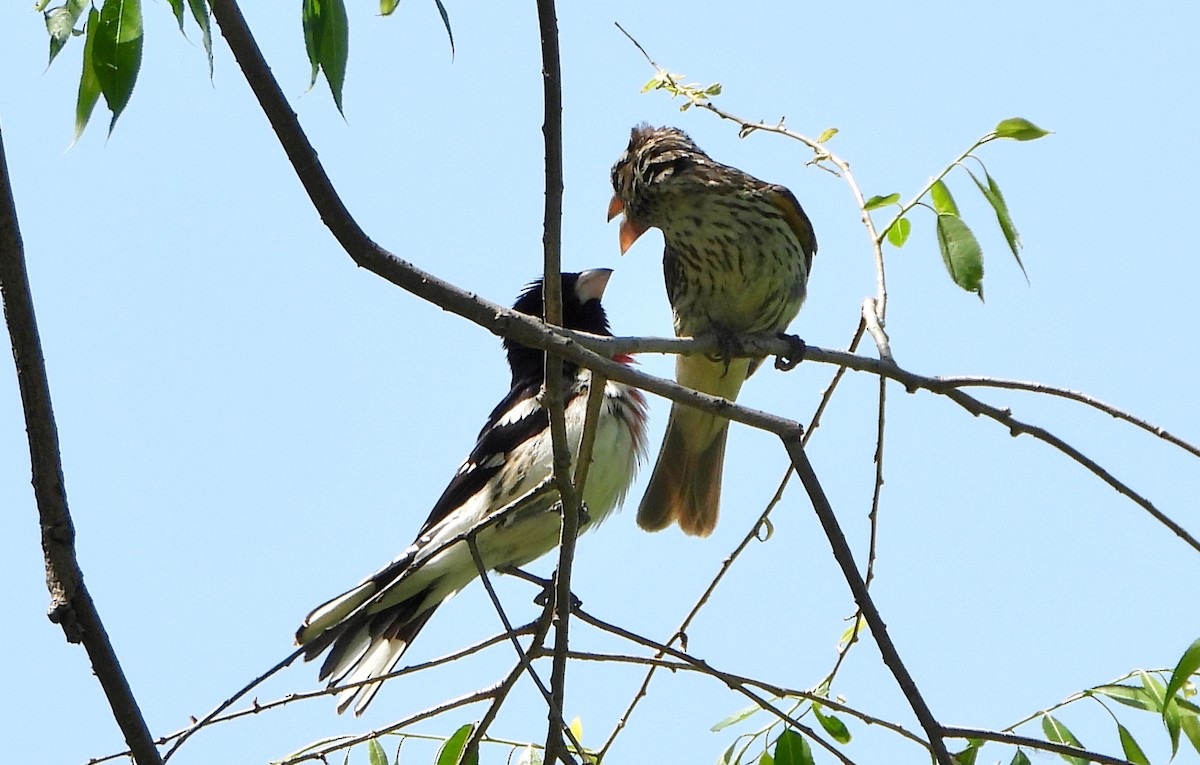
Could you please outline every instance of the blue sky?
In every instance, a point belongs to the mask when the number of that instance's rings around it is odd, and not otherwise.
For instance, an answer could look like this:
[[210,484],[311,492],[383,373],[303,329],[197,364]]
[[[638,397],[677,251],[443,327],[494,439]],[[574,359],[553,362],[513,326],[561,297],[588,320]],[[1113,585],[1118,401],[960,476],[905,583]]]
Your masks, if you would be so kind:
[[[179,36],[167,4],[147,3],[145,63],[132,103],[107,140],[103,113],[69,152],[80,43],[74,42],[46,72],[42,19],[24,2],[0,7],[0,113],[51,380],[82,569],[153,731],[175,730],[286,654],[303,614],[390,559],[409,542],[508,381],[498,339],[355,268],[319,222],[221,39],[211,84],[201,49]],[[843,347],[875,282],[870,251],[849,192],[799,145],[765,133],[738,140],[734,126],[640,89],[653,71],[612,24],[619,20],[662,65],[699,83],[722,82],[721,107],[751,119],[779,119],[810,137],[836,126],[831,148],[851,163],[865,194],[910,193],[1000,119],[1020,115],[1056,132],[1038,143],[993,143],[979,153],[1002,187],[1026,246],[1027,285],[965,174],[949,182],[986,252],[986,305],[946,278],[927,217],[916,213],[910,243],[888,253],[891,345],[901,366],[925,374],[973,374],[1042,381],[1088,392],[1194,441],[1200,440],[1192,330],[1200,265],[1192,240],[1199,10],[1191,3],[1056,5],[706,3],[622,1],[560,8],[565,94],[564,265],[616,268],[605,302],[617,334],[670,335],[656,233],[619,258],[616,225],[605,224],[609,169],[637,121],[683,126],[714,157],[792,189],[810,214],[820,241],[807,304],[792,328],[814,346]],[[1194,599],[1200,556],[1073,462],[934,396],[890,387],[876,597],[892,636],[933,710],[946,724],[997,728],[1136,667],[1168,667],[1200,633]],[[505,304],[540,270],[542,200],[540,64],[532,5],[448,3],[458,51],[453,62],[433,3],[407,2],[390,19],[353,7],[344,120],[321,82],[311,92],[297,9],[248,6],[249,23],[345,202],[374,240],[424,269]],[[123,747],[85,655],[50,624],[19,400],[12,372],[0,374],[0,561],[8,620],[0,644],[10,663],[7,755],[14,761],[78,763]],[[806,688],[826,674],[853,603],[804,494],[793,486],[774,515],[775,536],[750,548],[689,632],[691,651],[723,669]],[[787,461],[772,437],[733,426],[720,528],[707,540],[638,532],[630,507],[580,544],[574,588],[592,614],[665,640],[773,493]],[[267,762],[322,736],[367,730],[497,680],[513,661],[508,647],[431,674],[390,682],[363,720],[335,717],[331,700],[312,701],[200,734],[177,762]],[[1160,441],[1075,404],[1006,391],[979,395],[1068,439],[1197,534],[1198,463]],[[611,754],[616,762],[712,762],[739,731],[708,729],[746,702],[705,677],[661,676]],[[861,562],[866,556],[877,382],[850,374],[809,452]],[[571,665],[567,716],[582,716],[587,744],[599,745],[641,680],[638,669]],[[498,631],[499,622],[480,588],[469,589],[436,616],[405,658],[425,661]],[[917,727],[870,641],[853,649],[834,689],[853,707]],[[809,363],[786,375],[764,370],[743,389],[742,402],[806,421],[833,370]],[[859,762],[924,763],[920,749],[854,722],[847,754]],[[499,737],[542,740],[545,714],[525,682],[492,731]],[[1062,715],[1089,748],[1118,753],[1113,725],[1095,704]],[[295,666],[260,690],[261,701],[316,687],[314,666]],[[1167,759],[1160,723],[1120,710],[1155,763]],[[534,614],[527,585],[501,579],[500,592],[517,620]],[[575,645],[582,650],[632,650],[618,641],[576,626]],[[477,711],[417,727],[444,736]],[[657,446],[668,407],[655,399],[651,440]],[[645,357],[644,370],[668,376],[670,359]],[[1012,752],[990,744],[980,760],[1009,762]]]

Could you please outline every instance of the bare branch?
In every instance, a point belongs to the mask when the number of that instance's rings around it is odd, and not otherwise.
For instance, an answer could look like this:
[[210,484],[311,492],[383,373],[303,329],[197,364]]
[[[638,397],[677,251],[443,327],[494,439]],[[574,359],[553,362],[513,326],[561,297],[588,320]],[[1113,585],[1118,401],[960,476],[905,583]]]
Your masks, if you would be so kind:
[[116,721],[138,765],[154,765],[162,761],[86,585],[76,556],[74,528],[67,501],[58,436],[14,199],[3,142],[0,131],[0,286],[22,402],[31,460],[32,482],[38,511],[47,582],[51,600],[48,618],[61,626],[68,642],[83,644],[95,674],[104,691]]
[[943,729],[943,733],[947,738],[980,739],[1059,754],[1068,757],[1076,757],[1082,760],[1107,765],[1134,765],[1127,760],[1086,750],[1069,745],[1013,734],[979,729],[948,727]]

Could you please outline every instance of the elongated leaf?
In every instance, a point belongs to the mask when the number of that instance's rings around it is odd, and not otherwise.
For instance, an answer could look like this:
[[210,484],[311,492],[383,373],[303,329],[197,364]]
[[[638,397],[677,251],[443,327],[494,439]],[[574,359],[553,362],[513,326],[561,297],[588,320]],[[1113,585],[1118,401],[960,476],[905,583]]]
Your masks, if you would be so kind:
[[762,706],[757,704],[753,704],[733,714],[713,725],[710,729],[711,732],[718,732],[730,726],[741,722],[762,710]]
[[1006,138],[1021,141],[1035,140],[1051,133],[1022,118],[1010,118],[1000,121],[994,131],[999,138]]
[[1010,762],[1010,765],[1032,765],[1028,757],[1024,752],[1024,751],[1018,748],[1013,758]]
[[435,765],[476,765],[478,761],[477,753],[467,757],[466,748],[475,729],[475,724],[469,723],[462,726],[444,742],[435,760]]
[[49,37],[49,56],[48,67],[75,32],[75,28],[87,5],[87,0],[68,0],[64,5],[44,11],[44,17]]
[[799,732],[787,727],[776,741],[774,755],[775,765],[814,765],[814,761],[811,747],[806,739]]
[[935,211],[940,214],[950,214],[955,216],[959,216],[959,210],[946,184],[943,181],[939,180],[932,185],[930,192]]
[[969,747],[957,753],[952,754],[953,761],[960,765],[974,765],[978,755],[979,747],[973,746]]
[[839,130],[838,128],[827,128],[816,139],[817,143],[824,144],[838,134]]
[[1118,732],[1124,755],[1126,760],[1137,765],[1150,765],[1148,759],[1130,732],[1122,725],[1118,723]]
[[381,15],[386,16],[390,15],[395,11],[399,4],[400,0],[380,0],[380,7]]
[[906,218],[899,218],[893,222],[886,232],[886,236],[889,243],[900,249],[906,243],[911,231],[911,222]]
[[851,742],[851,735],[843,722],[835,716],[823,713],[818,705],[814,704],[812,708],[815,715],[823,728],[833,738],[840,743],[845,744]]
[[1111,684],[1091,689],[1091,692],[1105,696],[1125,705],[1142,710],[1159,712],[1161,708],[1150,693],[1145,688],[1118,684]]
[[214,64],[212,48],[212,39],[207,0],[187,0],[192,16],[201,31],[202,41],[208,60],[210,78],[214,75]]
[[101,91],[113,116],[109,128],[110,133],[127,105],[133,91],[140,68],[143,38],[142,19],[140,0],[105,0],[100,12],[100,17],[93,48],[93,69],[99,82]]
[[868,211],[878,209],[891,204],[898,203],[900,196],[897,192],[884,196],[876,195],[867,200],[864,205],[864,209]]
[[1144,689],[1154,705],[1152,711],[1163,712],[1165,704],[1165,688],[1162,682],[1156,677],[1144,671],[1139,670],[1138,674],[1143,683]]
[[100,85],[94,71],[93,60],[94,43],[101,13],[93,8],[90,12],[87,20],[82,72],[77,96],[75,129],[72,145],[80,138],[88,122],[100,95]]
[[1011,219],[1006,203],[1000,190],[994,179],[985,171],[986,186],[972,174],[972,178],[983,195],[991,205],[997,217],[998,223],[1013,255],[1028,283],[1028,275],[1018,252],[1022,245],[1020,238]]
[[1196,639],[1186,650],[1177,664],[1167,685],[1164,695],[1164,711],[1174,707],[1173,701],[1190,677],[1200,669],[1200,639]]
[[183,32],[184,24],[184,0],[168,0],[181,32]]
[[[1044,715],[1042,721],[1043,730],[1048,740],[1058,743],[1071,745],[1081,749],[1084,747],[1068,728],[1051,715]],[[1059,754],[1062,758],[1073,765],[1087,765],[1087,760],[1081,757]]]
[[348,57],[348,21],[343,0],[303,0],[302,21],[307,54],[311,65],[311,78],[310,87],[315,84],[319,73],[323,72],[338,110],[344,114],[342,104],[342,93]]
[[369,765],[389,765],[387,755],[377,738],[372,738],[368,740],[368,759]]
[[937,220],[937,236],[939,248],[947,269],[955,283],[965,290],[975,293],[983,298],[982,286],[983,270],[982,252],[977,240],[967,225],[957,216],[949,214],[940,214]]
[[449,42],[453,59],[455,55],[455,46],[451,26],[446,8],[441,0],[435,0],[436,5],[449,38]]
[[1195,715],[1185,715],[1181,717],[1181,726],[1182,730],[1195,750],[1200,754],[1200,719]]
[[731,765],[735,762],[734,755],[734,751],[738,743],[736,739],[722,754],[718,759],[717,765]]

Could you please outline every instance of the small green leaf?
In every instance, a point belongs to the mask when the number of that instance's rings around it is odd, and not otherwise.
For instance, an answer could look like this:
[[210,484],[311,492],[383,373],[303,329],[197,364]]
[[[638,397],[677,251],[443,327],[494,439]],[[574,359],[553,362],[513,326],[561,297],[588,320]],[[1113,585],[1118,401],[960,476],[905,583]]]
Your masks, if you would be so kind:
[[1118,732],[1124,755],[1126,760],[1136,765],[1150,765],[1148,759],[1130,732],[1122,725],[1118,722]]
[[722,754],[717,761],[717,765],[731,765],[735,762],[734,757],[734,750],[738,744],[736,739]]
[[969,228],[959,217],[949,214],[940,214],[937,219],[937,238],[940,251],[947,269],[955,283],[962,288],[983,297],[982,288],[983,269],[982,252],[978,242]]
[[873,196],[866,201],[864,205],[864,210],[871,211],[898,202],[900,197],[899,193],[894,193],[884,196],[877,195]]
[[368,759],[369,765],[389,765],[387,755],[377,738],[372,738],[367,741],[368,749]]
[[109,109],[113,113],[109,133],[128,103],[134,88],[140,68],[143,38],[142,19],[140,0],[105,0],[101,10],[93,48],[92,66]]
[[769,752],[764,751],[759,758],[758,765],[775,765],[775,761]]
[[1156,677],[1139,669],[1138,674],[1143,683],[1147,696],[1153,703],[1152,711],[1161,712],[1165,709],[1165,688],[1161,681]]
[[1022,118],[1010,118],[1000,121],[994,131],[997,138],[1008,138],[1020,141],[1036,140],[1051,133]]
[[1097,693],[1131,707],[1148,711],[1160,711],[1161,707],[1155,701],[1153,697],[1145,688],[1118,684],[1110,684],[1091,689],[1090,693]]
[[719,96],[722,91],[722,85],[719,83],[714,83],[703,90],[704,96]]
[[338,111],[344,114],[342,106],[342,93],[348,56],[348,22],[343,0],[303,0],[302,21],[307,54],[312,68],[310,86],[315,85],[319,73],[323,71]]
[[202,43],[206,53],[209,67],[210,80],[214,72],[214,62],[212,48],[212,39],[207,0],[187,0],[193,18],[200,29],[202,38]]
[[466,750],[471,737],[475,729],[474,723],[469,723],[462,726],[444,742],[435,759],[435,765],[476,765],[478,761],[477,751],[468,758]]
[[960,752],[951,755],[953,761],[959,765],[973,765],[976,761],[979,750],[979,746],[969,746]]
[[[1049,740],[1057,743],[1070,745],[1080,749],[1085,748],[1065,725],[1049,714],[1043,716],[1042,725],[1043,731]],[[1062,758],[1073,765],[1087,765],[1087,761],[1083,758],[1064,754],[1059,754]]]
[[959,216],[959,211],[955,202],[946,184],[943,181],[939,180],[932,185],[930,192],[934,209],[938,214],[947,214]]
[[1010,765],[1032,765],[1028,757],[1024,752],[1024,751],[1018,748],[1013,758],[1010,762]]
[[839,129],[830,127],[823,131],[818,137],[816,142],[823,145],[839,133]]
[[781,734],[775,744],[774,758],[776,765],[813,765],[814,761],[811,747],[805,738],[798,732],[788,727]]
[[380,7],[381,15],[386,16],[391,15],[397,8],[400,0],[380,0]]
[[168,0],[181,32],[183,32],[184,22],[184,5],[183,0]]
[[843,722],[838,718],[832,715],[827,715],[823,713],[818,705],[814,704],[812,708],[814,713],[824,730],[839,743],[846,744],[851,741],[851,735]]
[[1168,709],[1173,708],[1173,702],[1176,696],[1193,674],[1200,670],[1200,639],[1196,639],[1186,650],[1174,669],[1164,694],[1164,712]]
[[79,140],[88,122],[101,93],[99,82],[95,74],[93,63],[94,42],[99,24],[100,12],[93,8],[89,13],[87,22],[82,71],[78,91],[76,108],[75,129],[72,145]]
[[69,38],[76,33],[75,28],[87,5],[87,0],[69,0],[63,5],[44,12],[44,17],[49,37],[49,66],[64,46]]
[[897,218],[889,227],[886,232],[887,239],[891,244],[897,248],[901,248],[906,242],[911,231],[911,222],[906,218]]
[[983,195],[991,205],[996,215],[998,223],[1014,257],[1028,282],[1028,276],[1018,251],[1022,245],[1020,238],[1011,219],[1008,209],[1002,194],[994,179],[985,170],[986,186],[972,174],[972,178]]
[[757,704],[753,704],[733,714],[713,725],[710,729],[711,732],[718,732],[730,726],[741,722],[762,710],[762,706]]

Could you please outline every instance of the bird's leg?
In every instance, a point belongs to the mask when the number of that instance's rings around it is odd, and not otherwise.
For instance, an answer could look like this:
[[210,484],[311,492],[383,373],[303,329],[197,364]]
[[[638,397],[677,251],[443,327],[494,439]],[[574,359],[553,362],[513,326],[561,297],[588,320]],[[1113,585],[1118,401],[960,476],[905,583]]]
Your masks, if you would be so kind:
[[796,335],[790,335],[782,332],[777,335],[778,338],[786,341],[790,345],[789,349],[786,353],[778,355],[775,360],[774,365],[777,370],[784,371],[790,371],[803,360],[806,352],[806,342]]

